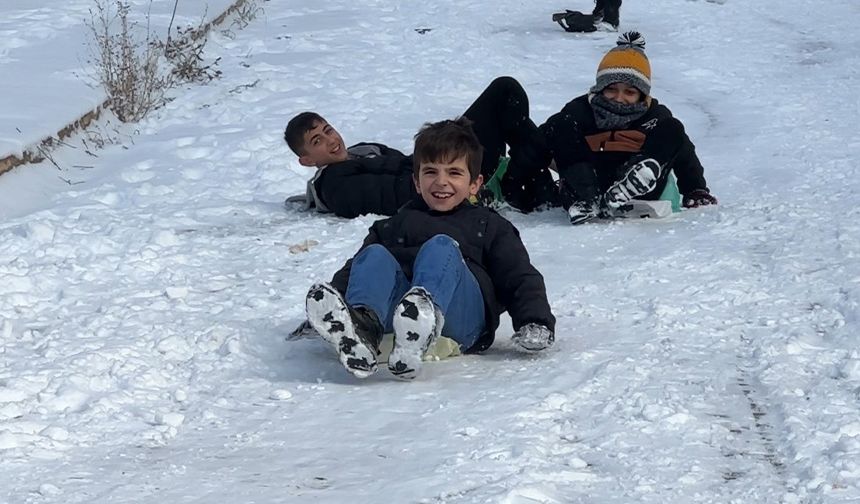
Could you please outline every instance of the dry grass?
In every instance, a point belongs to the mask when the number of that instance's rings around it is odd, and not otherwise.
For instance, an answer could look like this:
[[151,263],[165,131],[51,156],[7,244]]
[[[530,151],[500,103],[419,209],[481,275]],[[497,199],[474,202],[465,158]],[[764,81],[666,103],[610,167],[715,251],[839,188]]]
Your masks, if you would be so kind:
[[167,92],[180,84],[207,82],[219,77],[222,73],[216,68],[219,59],[206,63],[203,55],[210,26],[202,21],[196,26],[174,27],[172,19],[166,42],[150,31],[148,13],[145,26],[130,19],[130,6],[127,0],[94,0],[94,8],[90,10],[90,19],[87,23],[91,36],[92,63],[96,70],[96,79],[107,93],[111,110],[122,122],[136,122],[167,102]]
[[95,8],[90,10],[91,17],[87,24],[92,36],[91,47],[98,80],[108,94],[111,109],[122,122],[135,122],[165,103],[165,92],[170,86],[170,79],[159,71],[161,52],[156,39],[147,26],[143,31],[137,23],[129,19],[130,5],[122,0],[95,0]]

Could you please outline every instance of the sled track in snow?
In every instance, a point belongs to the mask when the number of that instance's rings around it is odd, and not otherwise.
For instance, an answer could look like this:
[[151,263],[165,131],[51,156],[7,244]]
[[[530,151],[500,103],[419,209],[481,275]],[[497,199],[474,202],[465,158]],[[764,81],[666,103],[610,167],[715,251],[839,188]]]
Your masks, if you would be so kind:
[[[782,451],[780,420],[778,410],[767,400],[767,393],[757,375],[755,364],[751,355],[750,340],[741,336],[742,346],[737,356],[736,375],[732,386],[737,386],[739,400],[745,403],[737,410],[741,415],[748,410],[749,416],[733,418],[729,415],[719,415],[731,434],[721,448],[723,456],[730,461],[729,469],[722,474],[726,484],[738,485],[736,492],[746,498],[750,497],[750,487],[757,487],[766,500],[760,502],[782,502],[784,494],[795,494],[786,456]],[[780,495],[772,494],[777,489]]]
[[756,388],[752,386],[753,380],[749,370],[739,366],[738,371],[737,383],[748,403],[756,433],[762,443],[763,451],[754,455],[769,463],[780,478],[785,482],[785,464],[773,440],[774,436],[774,428],[768,419],[768,413],[765,402],[759,400]]

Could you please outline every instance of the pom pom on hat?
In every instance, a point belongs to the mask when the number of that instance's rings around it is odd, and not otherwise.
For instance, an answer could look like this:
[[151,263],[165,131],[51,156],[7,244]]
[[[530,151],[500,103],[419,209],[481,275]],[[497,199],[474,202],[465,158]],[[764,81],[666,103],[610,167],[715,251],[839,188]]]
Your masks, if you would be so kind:
[[645,41],[643,36],[639,32],[635,31],[630,31],[624,33],[620,35],[616,41],[616,46],[637,48],[644,51],[645,45]]
[[644,37],[638,32],[632,31],[620,34],[616,42],[617,46],[609,51],[603,58],[599,64],[596,79],[596,83],[591,89],[591,93],[598,93],[611,84],[618,82],[622,82],[635,87],[643,93],[643,97],[647,98],[650,94],[651,86],[651,72],[650,63],[644,51],[645,43]]

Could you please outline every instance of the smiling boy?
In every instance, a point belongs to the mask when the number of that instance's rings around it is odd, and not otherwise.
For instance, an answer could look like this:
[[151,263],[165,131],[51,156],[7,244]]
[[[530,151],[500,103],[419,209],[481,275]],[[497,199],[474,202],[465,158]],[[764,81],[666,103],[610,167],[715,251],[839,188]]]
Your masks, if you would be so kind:
[[392,215],[404,204],[416,196],[412,176],[412,158],[397,150],[378,143],[360,143],[347,148],[341,135],[325,119],[315,112],[303,112],[291,119],[285,130],[285,141],[298,157],[300,165],[317,168],[314,175],[308,182],[305,195],[288,198],[287,203],[301,203],[306,211],[312,209],[322,213],[333,213],[341,217],[351,218],[368,213]]
[[688,208],[718,203],[707,187],[702,165],[682,124],[669,109],[651,96],[651,66],[644,52],[645,40],[638,32],[628,32],[619,36],[616,47],[607,52],[599,64],[595,83],[587,93],[571,101],[559,112],[550,117],[541,127],[554,158],[561,182],[562,203],[568,211],[571,224],[580,224],[601,216],[623,215],[624,207],[634,199],[657,200],[669,181],[669,173],[674,172],[684,206]]
[[455,341],[462,352],[480,352],[492,345],[501,313],[509,311],[515,330],[512,342],[525,351],[543,350],[554,343],[554,319],[548,303],[543,278],[533,265],[514,225],[490,209],[472,205],[468,200],[481,187],[482,148],[467,118],[428,124],[415,136],[413,184],[420,199],[408,203],[392,217],[375,222],[358,253],[327,283],[315,284],[306,297],[307,321],[335,350],[343,367],[361,379],[375,373],[382,333],[394,331],[394,347],[388,360],[388,368],[398,378],[411,379],[418,375],[425,352],[441,334]]
[[299,118],[299,122],[303,119],[310,119],[310,124],[308,128],[303,134],[303,146],[298,159],[303,166],[324,166],[334,163],[348,160],[348,151],[340,134],[320,116],[314,113],[307,113]]

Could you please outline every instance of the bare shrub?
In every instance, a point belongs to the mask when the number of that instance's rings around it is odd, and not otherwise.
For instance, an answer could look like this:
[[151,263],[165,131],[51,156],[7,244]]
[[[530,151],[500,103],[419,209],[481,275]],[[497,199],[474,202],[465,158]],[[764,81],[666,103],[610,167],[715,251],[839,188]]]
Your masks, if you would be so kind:
[[176,27],[175,36],[169,36],[167,41],[164,45],[164,54],[171,67],[170,73],[175,84],[182,83],[204,83],[220,77],[221,71],[216,68],[221,58],[217,58],[210,63],[206,64],[203,55],[204,49],[207,41],[205,25],[202,21],[197,27],[189,26],[182,28]]
[[129,19],[130,6],[127,0],[94,0],[95,6],[87,23],[92,37],[91,49],[97,79],[107,93],[111,110],[122,122],[136,122],[167,102],[166,93],[177,86],[186,83],[204,83],[220,77],[221,71],[215,68],[221,58],[207,64],[203,56],[210,26],[202,21],[196,26],[178,27],[174,29],[172,18],[166,42],[154,35],[149,26],[149,14],[146,15],[146,27]]
[[171,78],[159,71],[160,48],[157,40],[150,31],[148,25],[143,31],[143,36],[138,35],[142,28],[129,18],[130,5],[124,0],[94,0],[95,8],[90,10],[90,19],[86,23],[93,37],[91,47],[98,80],[107,93],[111,109],[122,122],[135,122],[165,103],[165,93],[171,86]]
[[245,0],[236,4],[236,8],[231,11],[232,21],[229,27],[221,30],[221,34],[228,38],[233,39],[237,36],[234,30],[240,30],[245,28],[252,22],[265,13],[265,10],[259,5],[257,0]]
[[256,0],[247,0],[241,3],[235,11],[232,26],[242,30],[246,27],[259,16],[265,12],[263,8],[259,6]]

